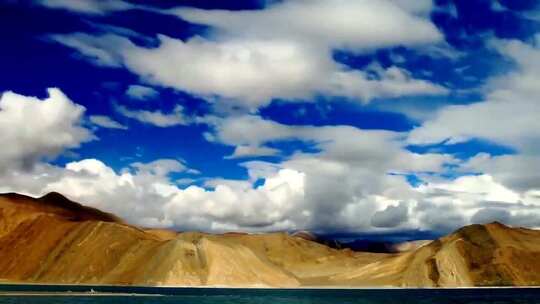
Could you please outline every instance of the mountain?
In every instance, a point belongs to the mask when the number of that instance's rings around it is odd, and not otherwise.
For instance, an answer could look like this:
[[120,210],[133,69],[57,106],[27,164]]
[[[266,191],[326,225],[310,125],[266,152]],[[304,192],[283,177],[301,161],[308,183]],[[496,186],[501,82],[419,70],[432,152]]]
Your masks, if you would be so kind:
[[370,252],[375,253],[395,253],[411,251],[431,242],[431,240],[419,240],[400,242],[378,241],[370,239],[364,239],[360,238],[352,241],[341,241],[335,237],[323,236],[319,236],[312,232],[304,230],[296,231],[290,235],[301,238],[328,246],[335,249],[350,249],[354,251]]
[[38,283],[65,283],[147,285],[286,287],[313,286],[410,286],[425,287],[523,285],[540,285],[540,231],[508,227],[499,223],[466,226],[449,235],[421,246],[415,245],[404,252],[392,253],[357,252],[349,249],[337,249],[315,242],[307,232],[295,235],[284,233],[255,234],[231,233],[218,235],[195,232],[178,232],[155,229],[145,229],[127,224],[116,216],[77,204],[56,192],[37,199],[17,194],[0,194],[0,281]]
[[354,251],[370,252],[377,253],[397,253],[410,251],[418,248],[431,242],[431,240],[420,240],[401,242],[378,241],[367,239],[357,239],[357,240],[346,242],[341,242],[335,241],[329,243],[329,246],[339,249],[343,249],[348,248]]
[[[455,232],[409,252],[395,255],[379,264],[368,265],[360,269],[352,269],[347,272],[333,276],[332,281],[338,284],[361,285],[370,282],[375,285],[380,282],[384,284],[388,282],[388,278],[393,277],[399,286],[416,287],[500,286],[535,286],[540,285],[540,242],[540,231],[521,228],[512,228],[496,222],[490,224],[465,226]],[[380,279],[372,280],[379,274]]]

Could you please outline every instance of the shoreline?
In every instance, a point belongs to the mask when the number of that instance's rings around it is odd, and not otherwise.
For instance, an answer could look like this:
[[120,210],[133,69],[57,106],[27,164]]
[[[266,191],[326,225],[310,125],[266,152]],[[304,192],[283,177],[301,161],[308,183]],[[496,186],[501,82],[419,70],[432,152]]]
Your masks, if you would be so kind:
[[[49,286],[54,287],[70,287],[83,288],[87,287],[92,288],[124,288],[143,289],[150,288],[167,290],[168,289],[205,289],[238,290],[452,290],[497,289],[540,289],[540,286],[467,286],[445,287],[418,287],[378,286],[310,286],[288,287],[256,286],[240,286],[218,285],[211,285],[207,286],[203,285],[198,286],[180,285],[122,285],[100,284],[77,284],[37,283],[9,282],[0,280],[0,296],[2,294],[1,287],[8,286],[34,286],[45,287]],[[70,292],[73,294],[86,292]],[[97,291],[94,293],[107,293]]]
[[0,297],[38,297],[44,296],[61,297],[67,297],[71,296],[80,297],[84,297],[88,296],[93,297],[95,296],[100,297],[138,297],[142,296],[147,297],[160,297],[165,295],[157,294],[144,294],[122,293],[101,293],[97,292],[95,293],[73,292],[27,292],[29,293],[21,292],[16,292],[18,293],[10,292],[4,293],[0,292]]
[[271,298],[284,296],[293,298],[308,297],[332,298],[337,297],[403,297],[468,297],[483,296],[504,297],[517,294],[540,295],[540,286],[520,286],[516,287],[506,286],[471,287],[446,287],[442,288],[432,287],[425,288],[419,287],[389,287],[385,286],[365,287],[333,286],[307,286],[295,288],[258,287],[248,286],[244,287],[218,286],[136,286],[114,285],[83,285],[73,284],[69,285],[57,284],[6,284],[0,283],[0,303],[2,299],[33,298],[91,298],[95,297],[108,298],[157,298],[207,297],[211,298],[230,297],[245,297],[249,298],[262,296]]

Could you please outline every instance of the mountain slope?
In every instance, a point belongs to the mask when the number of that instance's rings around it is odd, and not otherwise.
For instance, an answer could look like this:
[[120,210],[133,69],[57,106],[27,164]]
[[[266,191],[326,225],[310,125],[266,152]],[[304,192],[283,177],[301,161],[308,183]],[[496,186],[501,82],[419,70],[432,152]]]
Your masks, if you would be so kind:
[[499,223],[492,223],[485,225],[472,225],[464,227],[449,235],[434,241],[411,252],[399,254],[376,265],[370,264],[363,268],[355,269],[345,273],[336,275],[332,278],[336,283],[357,285],[362,285],[367,282],[378,283],[377,278],[384,282],[389,282],[389,278],[393,277],[395,282],[399,282],[398,286],[448,287],[471,286],[502,286],[517,285],[521,286],[540,285],[540,231],[521,228],[511,228]]
[[219,235],[192,232],[180,233],[163,230],[146,230],[127,224],[115,216],[72,202],[59,194],[53,193],[37,199],[15,194],[0,195],[0,280],[24,282],[150,285],[294,287],[303,286],[448,286],[540,285],[540,264],[537,260],[540,255],[540,231],[510,228],[499,223],[467,226],[445,237],[407,252],[391,254],[361,252],[334,249],[305,238],[284,233],[254,234],[231,233]]

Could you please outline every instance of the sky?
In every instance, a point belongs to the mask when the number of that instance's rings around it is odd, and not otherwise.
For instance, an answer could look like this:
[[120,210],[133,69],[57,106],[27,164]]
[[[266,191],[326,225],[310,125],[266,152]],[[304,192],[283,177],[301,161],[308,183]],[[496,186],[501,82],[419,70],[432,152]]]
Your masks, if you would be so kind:
[[275,1],[253,0],[207,1],[201,0],[131,1],[111,0],[0,0],[0,67],[0,192],[18,192],[36,197],[55,190],[76,201],[117,214],[133,224],[149,227],[212,232],[239,231],[255,232],[308,230],[322,234],[396,236],[411,239],[447,233],[464,225],[497,221],[510,225],[540,228],[540,3],[534,0],[293,0]]

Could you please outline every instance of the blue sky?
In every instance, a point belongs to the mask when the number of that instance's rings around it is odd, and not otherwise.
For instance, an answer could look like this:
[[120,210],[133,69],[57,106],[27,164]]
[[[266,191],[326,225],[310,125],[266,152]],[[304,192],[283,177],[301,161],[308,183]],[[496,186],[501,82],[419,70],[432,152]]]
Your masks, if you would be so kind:
[[54,189],[82,202],[111,211],[139,225],[220,232],[230,230],[262,231],[307,229],[325,233],[440,234],[469,223],[497,220],[514,225],[540,227],[540,178],[533,168],[540,167],[539,103],[536,84],[539,79],[540,8],[537,1],[468,0],[458,1],[306,1],[159,1],[159,5],[142,1],[43,0],[39,1],[3,1],[0,5],[0,32],[4,42],[0,50],[0,91],[5,92],[0,103],[0,128],[12,147],[0,155],[1,190],[39,195]]

